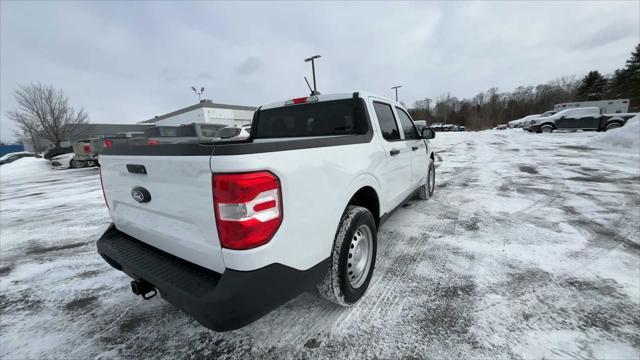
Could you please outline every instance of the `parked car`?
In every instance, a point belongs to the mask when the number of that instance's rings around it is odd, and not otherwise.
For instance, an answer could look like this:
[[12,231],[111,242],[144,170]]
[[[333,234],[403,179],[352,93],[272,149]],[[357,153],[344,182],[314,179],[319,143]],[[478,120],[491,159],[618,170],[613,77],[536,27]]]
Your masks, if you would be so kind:
[[419,134],[407,110],[399,103],[367,92],[303,97],[262,106],[254,116],[252,136],[242,142],[169,144],[150,146],[112,147],[101,155],[101,178],[104,195],[113,222],[97,242],[98,252],[111,266],[132,277],[132,291],[147,298],[159,293],[163,298],[191,315],[206,327],[220,331],[239,328],[254,321],[303,292],[315,287],[321,296],[337,304],[347,306],[355,303],[365,294],[375,268],[378,227],[409,198],[430,199],[435,189],[434,152],[428,140],[436,135],[427,127]]
[[98,165],[98,157],[97,153],[93,151],[91,144],[92,139],[88,139],[84,140],[78,141],[72,144],[73,151],[74,157],[69,161],[71,162],[70,167],[73,168],[90,167]]
[[51,160],[52,158],[62,154],[71,153],[73,153],[73,149],[70,145],[66,147],[56,147],[48,149],[44,152],[43,157],[47,160]]
[[636,115],[636,113],[601,114],[599,107],[586,107],[582,108],[576,108],[564,110],[548,117],[535,119],[531,121],[528,131],[539,133],[550,133],[556,130],[591,130],[604,131],[623,126],[628,119]]
[[50,161],[51,166],[56,169],[65,169],[81,167],[75,160],[74,162],[75,154],[73,153],[66,153],[53,157]]
[[536,120],[541,118],[545,118],[555,114],[558,111],[552,110],[543,113],[536,117],[523,121],[520,127],[524,130],[527,131],[532,123],[534,123],[533,119],[534,120]]
[[32,157],[39,158],[42,156],[32,153],[28,152],[24,151],[26,152],[18,152],[8,153],[0,157],[0,165],[11,163],[19,159],[26,157]]
[[532,114],[516,120],[511,121],[507,124],[509,128],[518,128],[529,122],[529,121],[539,117],[543,115],[541,114]]

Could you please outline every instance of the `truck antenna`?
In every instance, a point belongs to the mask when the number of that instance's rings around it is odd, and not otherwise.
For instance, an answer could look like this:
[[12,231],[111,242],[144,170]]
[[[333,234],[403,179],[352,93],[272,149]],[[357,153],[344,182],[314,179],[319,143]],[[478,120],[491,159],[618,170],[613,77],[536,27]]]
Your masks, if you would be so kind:
[[314,84],[313,89],[311,93],[312,97],[314,95],[320,95],[320,92],[317,91],[316,83],[315,68],[315,64],[314,60],[315,60],[321,57],[320,55],[315,55],[303,60],[306,62],[311,62],[312,68],[313,82]]
[[309,83],[308,79],[307,79],[305,75],[304,78],[309,89],[312,95],[313,93],[314,92]]

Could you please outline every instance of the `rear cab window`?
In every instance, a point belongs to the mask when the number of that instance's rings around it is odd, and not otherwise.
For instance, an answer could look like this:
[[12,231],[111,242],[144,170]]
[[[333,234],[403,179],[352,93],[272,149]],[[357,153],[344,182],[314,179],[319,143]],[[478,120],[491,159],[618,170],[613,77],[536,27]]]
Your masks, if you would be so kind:
[[345,99],[325,101],[310,103],[291,105],[271,109],[259,110],[254,125],[255,138],[315,137],[320,136],[331,136],[365,134],[368,129],[363,103],[361,99],[350,99]]

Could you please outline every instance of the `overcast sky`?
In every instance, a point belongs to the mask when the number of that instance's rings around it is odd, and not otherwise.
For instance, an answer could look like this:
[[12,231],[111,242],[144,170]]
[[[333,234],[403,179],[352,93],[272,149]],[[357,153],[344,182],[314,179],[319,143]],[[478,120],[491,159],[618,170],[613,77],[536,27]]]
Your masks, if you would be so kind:
[[392,97],[391,85],[402,85],[399,98],[409,105],[419,98],[434,97],[446,92],[458,97],[469,97],[494,85],[505,92],[519,85],[535,85],[566,75],[582,76],[592,68],[607,74],[622,66],[640,39],[640,2],[508,2],[490,3],[468,2],[371,3],[361,2],[268,3],[176,2],[12,2],[2,1],[0,11],[0,103],[1,117],[0,136],[4,141],[13,139],[13,128],[5,113],[16,105],[12,95],[18,84],[40,81],[63,89],[74,106],[86,108],[93,123],[135,123],[197,102],[190,86],[205,87],[205,97],[217,102],[242,105],[257,105],[309,94],[302,76],[310,74],[310,67],[302,61],[308,55],[321,54],[317,69],[319,90],[324,93],[366,90]]

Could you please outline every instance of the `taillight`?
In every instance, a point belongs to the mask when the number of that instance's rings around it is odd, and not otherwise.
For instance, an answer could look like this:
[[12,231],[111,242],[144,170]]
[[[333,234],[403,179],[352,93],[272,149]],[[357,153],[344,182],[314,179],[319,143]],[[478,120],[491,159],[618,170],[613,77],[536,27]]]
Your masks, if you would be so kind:
[[92,151],[92,148],[90,144],[85,143],[84,145],[83,143],[83,148],[84,152],[89,153],[93,152]]
[[159,145],[159,141],[155,139],[148,139],[147,141],[147,145]]
[[318,97],[316,96],[308,96],[310,97],[306,97],[296,98],[292,99],[285,102],[285,105],[289,105],[302,104],[310,102],[316,102],[318,101]]
[[105,203],[108,209],[109,209],[109,205],[107,200],[105,191],[104,190],[103,180],[102,173],[102,169],[100,166],[99,171],[100,179],[103,196]]
[[269,242],[278,229],[283,220],[280,182],[277,176],[267,171],[258,172],[229,174],[214,174],[212,181],[215,214],[218,234],[221,246],[229,249],[240,250],[254,248]]
[[108,148],[109,149],[113,147],[113,141],[111,140],[104,140],[103,144],[105,148]]

